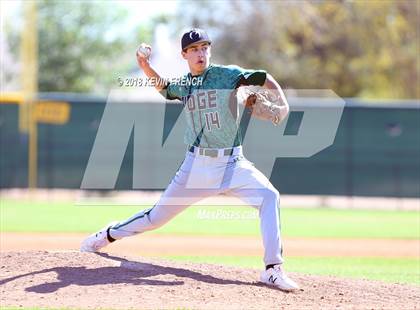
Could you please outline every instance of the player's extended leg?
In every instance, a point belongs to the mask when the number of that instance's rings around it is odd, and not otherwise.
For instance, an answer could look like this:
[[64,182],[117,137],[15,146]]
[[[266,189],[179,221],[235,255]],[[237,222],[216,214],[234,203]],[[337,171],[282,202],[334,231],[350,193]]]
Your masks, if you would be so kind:
[[186,189],[184,185],[180,185],[173,181],[165,191],[157,204],[152,208],[141,211],[125,221],[119,223],[109,228],[109,236],[113,239],[120,239],[124,237],[130,236],[147,231],[157,229],[169,221],[189,206],[209,196],[214,195],[214,190],[194,189]]
[[236,196],[248,204],[258,209],[260,221],[260,229],[262,236],[264,248],[264,261],[265,265],[283,264],[279,214],[280,194],[263,174],[253,166],[240,168],[240,177],[238,180],[243,184],[235,188],[229,190],[228,194]]
[[166,223],[189,206],[209,196],[214,195],[221,191],[214,189],[205,189],[190,188],[186,185],[188,180],[192,174],[200,173],[201,169],[195,165],[196,169],[191,169],[194,161],[194,156],[188,155],[172,180],[170,184],[161,197],[158,202],[153,208],[144,210],[136,214],[124,221],[111,223],[96,233],[91,235],[82,242],[81,251],[86,252],[96,252],[110,243],[118,239],[158,228]]
[[225,186],[229,189],[227,193],[236,196],[248,204],[255,207],[259,210],[260,226],[264,248],[264,262],[267,269],[261,273],[261,278],[262,282],[279,287],[284,290],[293,290],[298,288],[297,284],[286,276],[281,267],[283,262],[279,215],[280,211],[280,194],[270,182],[265,175],[255,168],[253,164],[244,158],[243,158],[227,169],[225,176]]

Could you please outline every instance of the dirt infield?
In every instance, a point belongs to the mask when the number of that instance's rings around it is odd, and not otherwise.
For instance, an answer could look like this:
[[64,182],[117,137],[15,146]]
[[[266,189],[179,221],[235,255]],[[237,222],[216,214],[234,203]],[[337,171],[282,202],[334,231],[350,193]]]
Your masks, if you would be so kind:
[[119,257],[106,254],[95,254],[74,252],[20,251],[22,252],[4,252],[0,254],[1,261],[0,272],[1,306],[56,308],[123,309],[167,308],[172,309],[278,309],[282,308],[299,309],[321,308],[326,309],[377,309],[381,308],[394,309],[418,309],[420,302],[417,286],[389,284],[375,281],[340,279],[333,277],[291,274],[302,286],[300,291],[293,293],[285,293],[258,283],[258,270],[203,264],[182,263],[162,260],[152,260],[139,257],[135,258]]
[[[173,236],[146,234],[124,239],[107,247],[108,254],[96,255],[76,252],[86,234],[52,233],[1,233],[0,237],[1,253],[0,276],[1,306],[66,308],[149,309],[163,308],[176,309],[265,309],[270,308],[311,309],[315,308],[332,309],[376,309],[380,308],[397,309],[416,309],[420,304],[420,295],[416,286],[387,284],[378,281],[354,280],[333,277],[292,274],[301,284],[302,290],[296,293],[286,293],[257,284],[259,270],[202,264],[156,260],[149,256],[168,255],[230,255],[234,256],[249,255],[262,256],[262,246],[260,238],[252,237],[184,236]],[[356,239],[352,240],[291,238],[284,238],[288,255],[311,256],[345,256],[418,257],[420,245],[417,240]]]

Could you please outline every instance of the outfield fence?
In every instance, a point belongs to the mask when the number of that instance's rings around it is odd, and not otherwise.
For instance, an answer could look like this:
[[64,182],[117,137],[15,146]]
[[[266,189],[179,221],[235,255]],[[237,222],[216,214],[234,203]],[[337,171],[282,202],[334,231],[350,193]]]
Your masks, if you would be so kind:
[[[276,158],[270,177],[271,182],[284,194],[301,195],[374,196],[420,198],[420,106],[418,101],[369,102],[354,99],[345,99],[346,103],[334,143],[329,147],[309,158]],[[64,103],[67,107],[50,111],[48,106],[43,106],[44,111],[38,120],[37,163],[38,168],[37,188],[64,188],[75,189],[80,188],[83,177],[106,103],[106,99],[72,94],[39,94],[40,102]],[[2,98],[0,106],[0,188],[28,188],[28,134],[19,131],[19,101]],[[115,187],[115,189],[131,190],[133,186],[133,136],[128,144]],[[161,105],[143,102],[137,103],[139,112],[142,116],[142,128],[155,127],[157,122],[163,123],[164,111]],[[149,177],[149,184],[137,189],[164,189],[169,182],[171,175],[160,175],[160,170],[154,165],[144,165],[142,174]],[[181,160],[186,148],[180,140],[170,151]],[[163,128],[148,133],[149,141],[162,141]],[[156,153],[146,151],[141,160],[152,163],[156,160]],[[299,128],[299,118],[291,115],[286,126]],[[267,143],[261,150],[261,154],[270,150],[271,144]],[[264,137],[265,141],[270,141],[270,137]],[[258,163],[258,157],[252,160]]]

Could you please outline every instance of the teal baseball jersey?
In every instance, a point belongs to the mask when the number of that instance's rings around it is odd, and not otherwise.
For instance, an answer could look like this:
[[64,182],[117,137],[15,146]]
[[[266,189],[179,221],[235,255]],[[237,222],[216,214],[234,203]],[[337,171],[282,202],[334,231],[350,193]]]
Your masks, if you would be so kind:
[[165,89],[160,92],[168,99],[179,99],[183,102],[187,126],[184,138],[184,142],[188,145],[193,145],[206,148],[226,148],[242,145],[242,135],[239,126],[239,111],[236,98],[236,89],[242,85],[264,85],[266,78],[266,71],[262,70],[248,70],[234,65],[224,66],[211,64],[200,76],[192,76],[190,72],[179,80],[190,81],[194,79],[197,83],[183,83],[169,83]]

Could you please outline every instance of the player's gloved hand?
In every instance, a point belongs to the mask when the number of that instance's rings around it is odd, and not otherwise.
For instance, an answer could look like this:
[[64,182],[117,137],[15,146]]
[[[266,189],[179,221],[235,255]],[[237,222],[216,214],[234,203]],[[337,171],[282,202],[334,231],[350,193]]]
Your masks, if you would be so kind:
[[278,105],[279,100],[275,93],[269,90],[263,88],[247,87],[242,87],[238,90],[239,94],[239,100],[243,100],[245,106],[248,112],[251,113],[251,116],[262,120],[267,120],[271,121],[274,125],[278,125],[285,117],[287,115],[287,111]]

